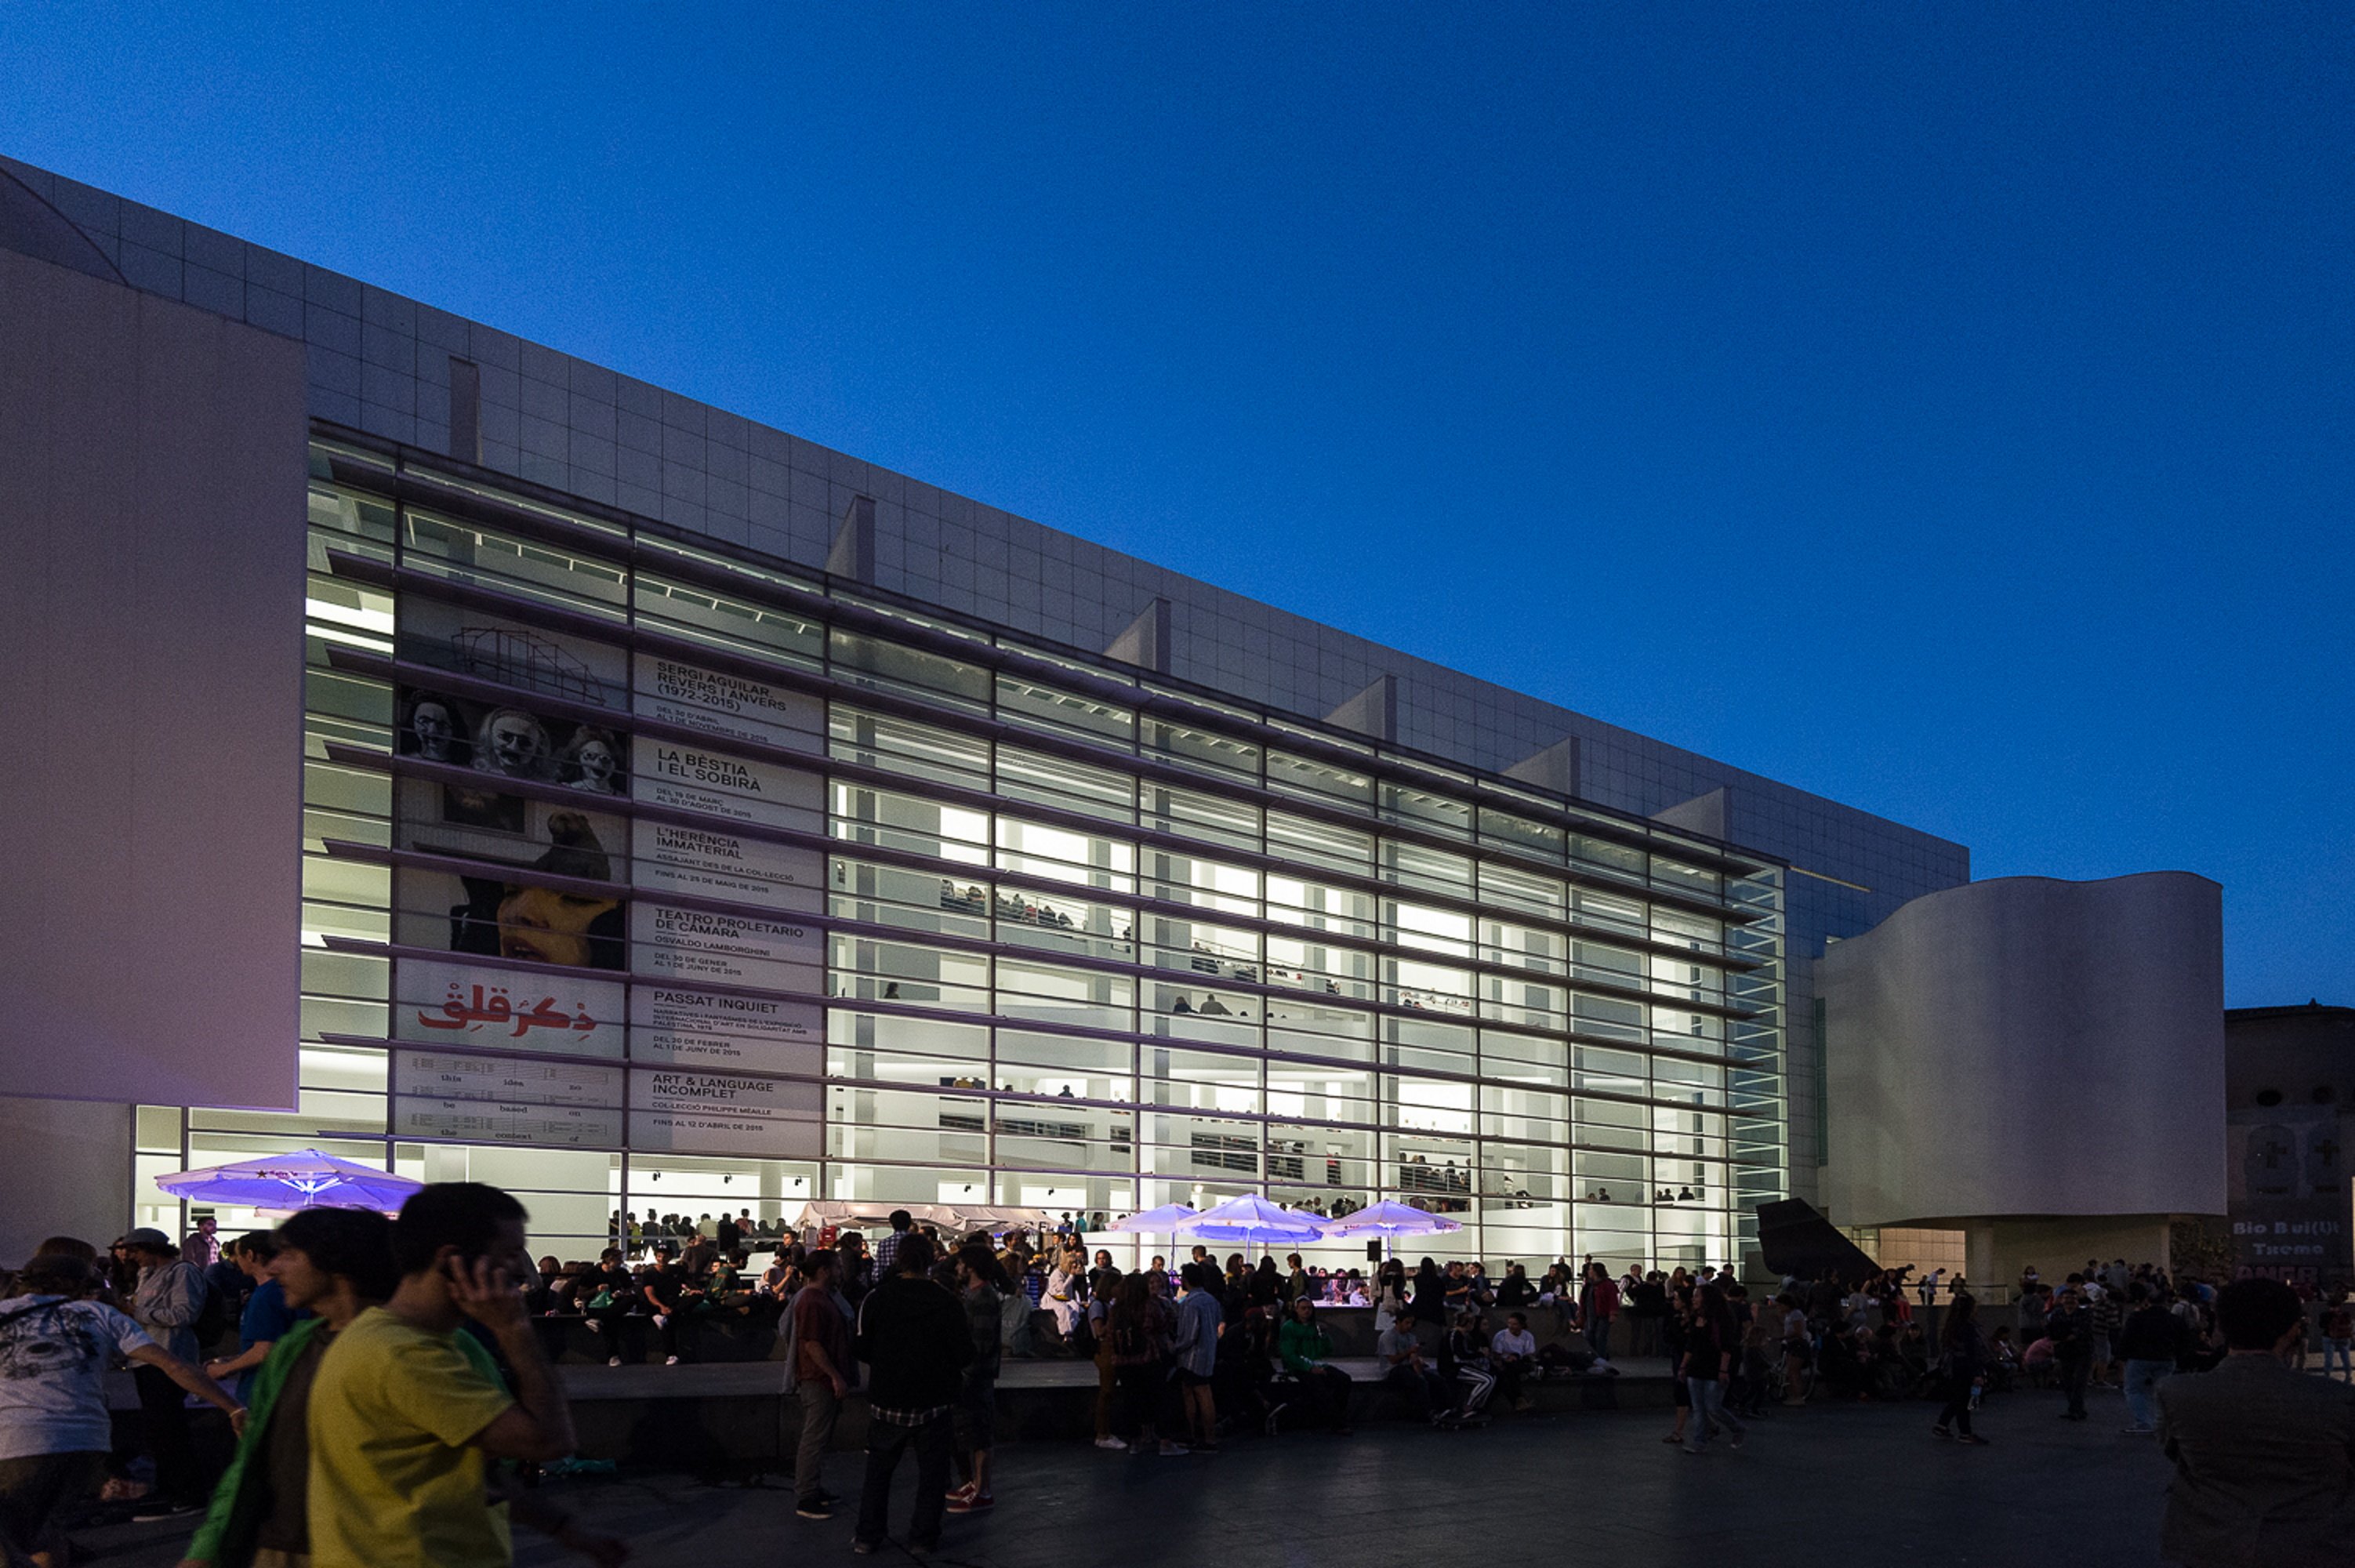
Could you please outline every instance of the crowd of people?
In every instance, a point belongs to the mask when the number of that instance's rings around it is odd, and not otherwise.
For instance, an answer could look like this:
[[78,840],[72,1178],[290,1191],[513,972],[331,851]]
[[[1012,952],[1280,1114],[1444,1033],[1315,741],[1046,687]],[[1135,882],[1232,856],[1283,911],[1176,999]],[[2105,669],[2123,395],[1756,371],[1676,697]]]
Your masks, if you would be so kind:
[[[2158,1434],[2179,1468],[2169,1537],[2193,1543],[2248,1514],[2265,1488],[2240,1456],[2252,1402],[2299,1412],[2323,1440],[2311,1463],[2347,1467],[2355,1429],[2348,1291],[2336,1287],[2320,1305],[2323,1377],[2266,1381],[2305,1361],[2306,1307],[2286,1285],[2245,1280],[2221,1289],[2147,1266],[2091,1263],[2054,1285],[2029,1271],[2002,1311],[1985,1311],[1963,1279],[1829,1275],[1755,1292],[1726,1270],[1614,1271],[1595,1259],[1490,1273],[1480,1261],[1386,1261],[1370,1275],[1205,1248],[1124,1271],[1079,1228],[943,1236],[896,1211],[870,1248],[861,1232],[775,1236],[756,1276],[741,1229],[654,1239],[634,1268],[617,1245],[594,1264],[528,1258],[522,1205],[497,1189],[465,1183],[426,1187],[393,1220],[357,1211],[310,1210],[272,1231],[223,1239],[208,1221],[176,1245],[158,1231],[134,1230],[105,1251],[66,1236],[43,1243],[0,1301],[0,1539],[7,1565],[65,1563],[54,1521],[86,1490],[137,1501],[133,1518],[203,1517],[186,1560],[199,1564],[506,1563],[510,1518],[607,1564],[627,1549],[548,1508],[527,1482],[575,1444],[549,1329],[584,1321],[613,1349],[651,1329],[673,1361],[711,1314],[739,1312],[770,1320],[799,1434],[793,1464],[795,1513],[827,1520],[841,1500],[824,1482],[844,1405],[863,1393],[868,1431],[853,1546],[870,1554],[885,1541],[895,1472],[912,1453],[916,1492],[902,1545],[921,1555],[938,1547],[946,1517],[993,1509],[996,1384],[1005,1357],[1056,1349],[1096,1365],[1095,1443],[1139,1457],[1215,1451],[1241,1432],[1348,1434],[1368,1370],[1389,1405],[1445,1432],[1479,1426],[1498,1403],[1525,1409],[1548,1377],[1616,1374],[1614,1339],[1668,1365],[1676,1410],[1666,1441],[1700,1456],[1720,1438],[1739,1450],[1757,1417],[1809,1401],[1934,1403],[1934,1436],[1977,1446],[1982,1397],[2041,1386],[2059,1391],[2063,1419],[2086,1420],[2089,1391],[2117,1389],[2129,1434]],[[147,1464],[132,1465],[116,1446],[103,1380],[118,1359],[131,1367]],[[1337,1302],[1371,1307],[1375,1355],[1345,1358],[1323,1314]]]
[[[0,1543],[9,1566],[69,1563],[59,1517],[91,1490],[123,1499],[146,1488],[133,1519],[202,1518],[184,1561],[229,1565],[490,1565],[511,1562],[510,1517],[604,1564],[626,1556],[623,1543],[582,1529],[521,1487],[519,1467],[557,1459],[576,1446],[569,1407],[532,1328],[519,1275],[527,1269],[524,1207],[496,1188],[462,1182],[424,1187],[394,1221],[359,1210],[318,1209],[222,1244],[207,1225],[180,1246],[153,1229],[133,1230],[104,1253],[77,1237],[50,1238],[16,1275],[0,1309]],[[133,1366],[152,1482],[141,1483],[115,1445],[105,1377],[118,1357]],[[225,1457],[195,1427],[186,1395],[226,1416]],[[238,1354],[203,1360],[229,1321],[240,1325]]]

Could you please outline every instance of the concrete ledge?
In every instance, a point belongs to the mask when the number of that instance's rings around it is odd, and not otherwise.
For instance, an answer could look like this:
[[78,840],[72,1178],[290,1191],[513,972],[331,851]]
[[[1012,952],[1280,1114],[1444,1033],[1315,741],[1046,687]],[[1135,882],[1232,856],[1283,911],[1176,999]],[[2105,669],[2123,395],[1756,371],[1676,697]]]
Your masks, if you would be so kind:
[[[772,1364],[706,1363],[676,1366],[563,1366],[559,1371],[573,1407],[583,1457],[709,1476],[789,1466],[799,1431],[799,1413],[782,1394],[782,1368]],[[996,1439],[1007,1442],[1083,1442],[1092,1437],[1098,1372],[1091,1361],[1007,1361],[997,1388]],[[1667,1406],[1674,1402],[1665,1360],[1622,1362],[1619,1377],[1585,1373],[1532,1384],[1537,1414]],[[1334,1362],[1354,1379],[1350,1418],[1359,1423],[1402,1419],[1407,1413],[1395,1395],[1380,1382],[1371,1359],[1342,1358]],[[837,1425],[837,1449],[864,1447],[868,1412],[863,1395],[854,1393]],[[1518,1419],[1510,1410],[1494,1410],[1499,1426]]]

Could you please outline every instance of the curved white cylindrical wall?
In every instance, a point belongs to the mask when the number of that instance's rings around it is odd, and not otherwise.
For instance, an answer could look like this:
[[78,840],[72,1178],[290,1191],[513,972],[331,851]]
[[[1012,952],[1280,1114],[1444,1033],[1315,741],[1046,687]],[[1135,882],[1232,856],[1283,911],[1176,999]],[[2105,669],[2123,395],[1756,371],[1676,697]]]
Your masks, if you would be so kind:
[[2221,888],[2190,872],[2154,872],[2091,882],[2015,877],[1966,884],[1914,899],[1865,935],[1832,944],[1817,966],[1817,993],[1825,1004],[1828,1148],[1824,1190],[1834,1219],[1846,1225],[1886,1225],[2010,1216],[2222,1214],[2225,1200]]

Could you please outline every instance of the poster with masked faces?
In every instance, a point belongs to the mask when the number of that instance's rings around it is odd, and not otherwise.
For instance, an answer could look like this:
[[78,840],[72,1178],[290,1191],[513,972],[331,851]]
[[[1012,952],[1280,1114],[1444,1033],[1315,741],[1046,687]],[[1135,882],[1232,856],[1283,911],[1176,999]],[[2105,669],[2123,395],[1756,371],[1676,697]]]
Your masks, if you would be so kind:
[[395,754],[467,772],[469,778],[442,781],[453,803],[447,814],[461,819],[485,819],[498,809],[490,801],[503,797],[502,781],[559,785],[589,796],[623,797],[629,790],[627,731],[616,726],[535,711],[526,699],[511,703],[459,699],[426,688],[402,687],[396,693]]
[[716,749],[637,736],[631,749],[637,797],[651,804],[730,820],[821,834],[825,831],[826,786],[820,774],[764,762],[750,761]]
[[819,1158],[822,1146],[822,1086],[816,1083],[730,1073],[640,1069],[630,1073],[630,1133],[633,1150],[745,1156],[790,1159]]
[[642,652],[634,660],[635,711],[662,722],[710,734],[821,755],[826,747],[826,718],[824,700],[796,690]]
[[823,1007],[816,1001],[703,991],[686,987],[641,983],[630,988],[631,1055],[633,1061],[703,1069],[822,1076],[825,1070],[825,1022]]
[[715,827],[689,827],[640,818],[633,824],[633,880],[639,890],[675,891],[720,900],[760,903],[786,912],[816,913],[824,902],[825,858],[816,850],[783,845]]

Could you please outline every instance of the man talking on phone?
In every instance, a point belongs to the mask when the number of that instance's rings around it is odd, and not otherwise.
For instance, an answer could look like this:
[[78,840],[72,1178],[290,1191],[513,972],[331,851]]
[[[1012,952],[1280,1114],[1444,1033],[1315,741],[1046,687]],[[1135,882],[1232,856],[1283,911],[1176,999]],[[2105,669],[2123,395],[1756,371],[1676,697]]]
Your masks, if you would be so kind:
[[[506,1509],[485,1492],[486,1461],[497,1458],[548,1460],[569,1455],[576,1445],[570,1412],[530,1326],[516,1281],[529,1272],[523,1206],[499,1189],[476,1182],[428,1185],[407,1200],[392,1230],[392,1250],[401,1281],[389,1302],[360,1312],[322,1360],[310,1399],[309,1524],[312,1568],[506,1568],[513,1561]],[[514,1371],[513,1395],[462,1350],[455,1339],[469,1317],[490,1334]]]

